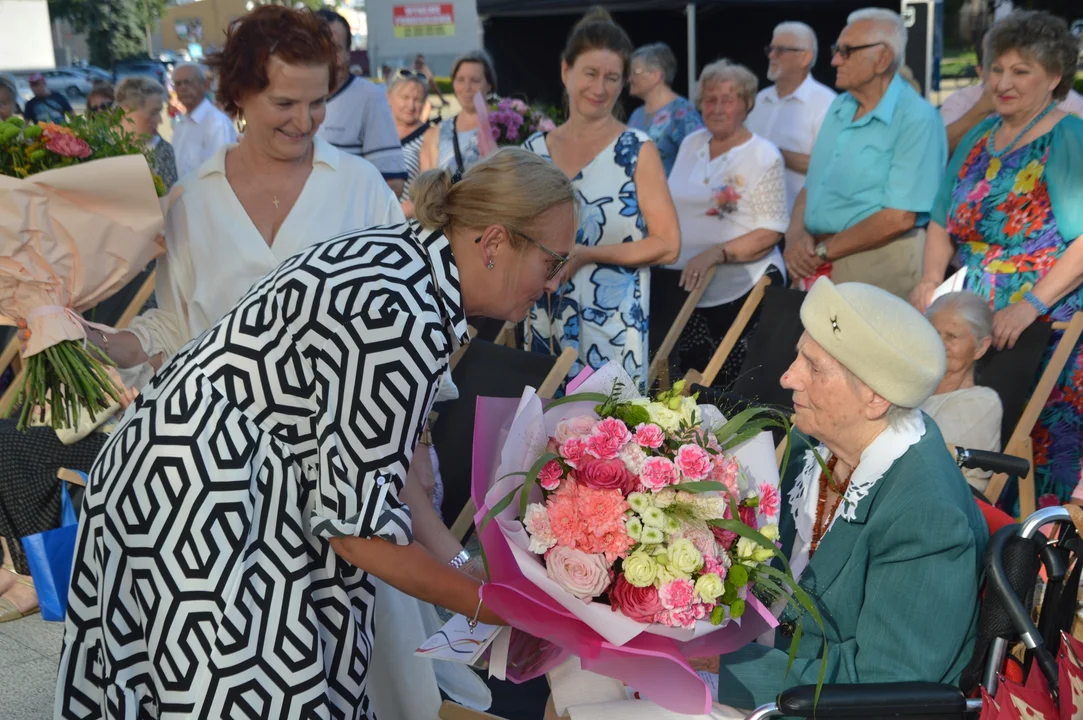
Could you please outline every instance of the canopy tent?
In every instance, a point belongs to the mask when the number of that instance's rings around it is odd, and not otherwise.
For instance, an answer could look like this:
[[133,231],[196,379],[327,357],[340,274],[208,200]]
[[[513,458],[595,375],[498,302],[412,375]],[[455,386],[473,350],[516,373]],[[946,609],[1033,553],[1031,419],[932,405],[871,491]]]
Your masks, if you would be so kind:
[[[836,39],[850,13],[858,8],[874,6],[900,10],[900,0],[697,0],[688,3],[675,0],[604,0],[590,4],[605,7],[629,34],[635,46],[665,41],[677,56],[679,68],[673,87],[678,93],[690,92],[699,67],[723,57],[746,66],[759,76],[762,88],[766,82],[767,60],[762,49],[770,42],[773,27],[784,20],[804,21],[817,32],[821,52],[812,72],[817,79],[832,87],[835,75],[827,49]],[[558,60],[568,35],[588,5],[580,0],[478,0],[478,13],[483,22],[485,47],[492,54],[499,76],[499,93],[522,96],[543,104],[560,105],[563,93]],[[626,110],[638,101],[625,98]]]

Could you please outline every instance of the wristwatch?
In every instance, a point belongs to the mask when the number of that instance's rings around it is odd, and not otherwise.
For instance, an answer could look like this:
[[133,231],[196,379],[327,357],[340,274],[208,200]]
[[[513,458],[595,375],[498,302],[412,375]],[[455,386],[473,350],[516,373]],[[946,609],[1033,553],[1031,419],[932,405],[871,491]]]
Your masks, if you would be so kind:
[[818,242],[814,247],[814,252],[817,257],[823,262],[829,262],[828,251],[825,242]]

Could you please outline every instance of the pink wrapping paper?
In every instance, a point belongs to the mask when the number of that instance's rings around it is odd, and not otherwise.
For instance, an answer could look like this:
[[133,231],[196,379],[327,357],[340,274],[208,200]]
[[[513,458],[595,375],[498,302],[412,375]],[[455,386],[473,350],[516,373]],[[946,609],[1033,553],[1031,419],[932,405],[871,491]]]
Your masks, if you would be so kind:
[[11,324],[25,318],[32,333],[23,356],[34,355],[62,341],[83,339],[84,334],[72,311],[86,310],[116,293],[165,250],[162,238],[164,200],[158,200],[147,161],[140,155],[104,159],[40,173],[25,179],[0,176],[0,324]]
[[[686,643],[643,632],[622,646],[613,645],[524,577],[497,522],[491,522],[478,534],[489,564],[490,580],[481,590],[483,601],[512,626],[536,637],[549,640],[556,646],[540,664],[529,673],[519,673],[509,667],[508,678],[513,682],[525,682],[554,668],[570,654],[580,657],[583,669],[618,679],[666,709],[684,714],[708,714],[713,701],[709,688],[685,660],[689,657],[704,657],[728,653],[744,646],[777,624],[770,612],[752,596],[748,596],[746,613],[738,627],[735,623]],[[489,510],[484,500],[496,471],[500,449],[520,401],[513,399],[479,397],[477,401],[473,452],[472,497],[478,509],[475,520],[478,529]]]

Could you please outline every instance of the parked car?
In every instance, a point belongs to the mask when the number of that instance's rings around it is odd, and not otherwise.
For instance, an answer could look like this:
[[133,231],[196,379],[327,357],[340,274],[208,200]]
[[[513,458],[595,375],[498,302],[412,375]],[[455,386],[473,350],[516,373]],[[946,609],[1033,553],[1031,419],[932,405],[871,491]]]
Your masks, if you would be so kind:
[[101,81],[113,83],[113,76],[111,72],[97,66],[76,64],[66,68],[83,74],[89,78],[92,83]]
[[55,68],[51,69],[31,70],[22,70],[12,73],[17,80],[27,81],[30,76],[36,73],[40,73],[45,77],[47,85],[52,92],[65,95],[70,98],[78,98],[85,97],[92,87],[92,81],[84,73],[71,68]]
[[117,83],[125,77],[134,76],[147,76],[155,79],[164,86],[167,82],[167,71],[165,65],[157,60],[130,60],[117,63],[114,68],[115,79]]

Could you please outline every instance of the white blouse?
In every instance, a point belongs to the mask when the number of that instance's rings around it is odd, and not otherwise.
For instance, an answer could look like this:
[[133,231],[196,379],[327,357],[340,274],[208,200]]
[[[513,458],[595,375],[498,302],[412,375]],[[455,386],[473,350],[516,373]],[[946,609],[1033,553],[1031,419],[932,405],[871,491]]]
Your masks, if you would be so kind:
[[[1003,409],[998,393],[990,388],[982,386],[975,386],[946,393],[933,395],[921,405],[921,409],[934,420],[948,443],[965,448],[999,452],[1001,447],[1001,432]],[[970,485],[981,492],[985,490],[992,473],[981,469],[964,469],[963,473]]]
[[400,205],[377,169],[367,161],[343,153],[325,141],[314,138],[313,170],[270,247],[251,221],[225,176],[225,156],[234,145],[226,146],[178,184],[184,189],[166,217],[166,254],[157,261],[156,292],[158,307],[135,319],[130,327],[149,357],[162,352],[167,360],[189,341],[217,323],[252,286],[288,258],[311,245],[351,231],[404,222]]
[[[706,249],[737,238],[757,229],[768,229],[784,234],[789,224],[785,187],[783,159],[778,149],[768,141],[754,134],[749,140],[712,159],[709,155],[710,130],[702,129],[687,136],[681,144],[669,178],[669,187],[678,215],[682,237],[680,257],[668,269],[683,270],[689,260]],[[720,264],[698,307],[711,307],[734,301],[747,294],[772,264],[784,272],[783,256],[776,245],[764,258],[748,263]],[[735,201],[720,210],[717,196],[725,188],[729,188]]]

